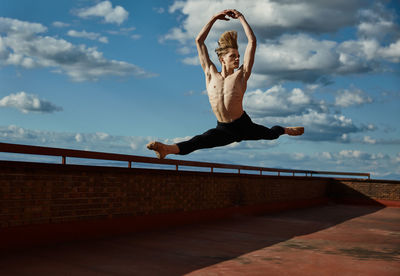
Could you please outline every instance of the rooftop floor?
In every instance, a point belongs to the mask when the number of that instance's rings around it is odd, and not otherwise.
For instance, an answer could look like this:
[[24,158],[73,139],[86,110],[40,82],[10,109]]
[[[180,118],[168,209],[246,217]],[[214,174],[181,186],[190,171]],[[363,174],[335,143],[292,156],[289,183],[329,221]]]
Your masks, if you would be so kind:
[[0,253],[0,275],[185,275],[347,275],[400,275],[400,208],[387,208],[367,206],[343,205],[334,204],[255,217],[237,217],[221,221],[188,226],[90,241],[62,244],[8,253],[4,252]]

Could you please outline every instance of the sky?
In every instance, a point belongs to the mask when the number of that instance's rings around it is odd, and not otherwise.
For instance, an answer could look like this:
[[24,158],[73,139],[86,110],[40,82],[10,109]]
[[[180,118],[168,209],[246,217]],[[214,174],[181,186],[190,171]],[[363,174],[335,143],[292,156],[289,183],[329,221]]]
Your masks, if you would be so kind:
[[[305,134],[297,137],[282,136],[274,141],[245,141],[218,148],[197,151],[187,156],[169,156],[168,158],[279,168],[355,172],[370,172],[375,179],[400,179],[400,4],[396,1],[348,0],[344,1],[318,0],[257,0],[251,1],[229,0],[139,1],[53,0],[0,0],[0,142],[118,153],[147,156],[156,156],[145,147],[149,141],[158,140],[167,143],[183,141],[216,126],[216,119],[212,112],[205,89],[204,74],[199,64],[194,38],[213,15],[226,8],[234,8],[243,13],[257,37],[257,48],[254,66],[244,99],[244,108],[254,122],[270,127],[274,125],[305,127]],[[219,35],[226,30],[238,30],[239,50],[242,57],[247,41],[240,22],[233,19],[229,21],[217,21],[207,37],[206,44],[212,61],[221,68],[214,52]],[[22,159],[10,154],[0,153],[0,159]]]

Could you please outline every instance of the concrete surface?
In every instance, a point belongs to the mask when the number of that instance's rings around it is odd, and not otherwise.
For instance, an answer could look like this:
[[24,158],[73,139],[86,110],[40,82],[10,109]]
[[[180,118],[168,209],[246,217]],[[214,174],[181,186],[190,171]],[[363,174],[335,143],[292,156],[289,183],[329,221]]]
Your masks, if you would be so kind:
[[116,237],[21,250],[0,253],[0,275],[186,275],[348,275],[400,275],[400,208],[332,204],[254,217],[237,217],[226,220],[182,227]]

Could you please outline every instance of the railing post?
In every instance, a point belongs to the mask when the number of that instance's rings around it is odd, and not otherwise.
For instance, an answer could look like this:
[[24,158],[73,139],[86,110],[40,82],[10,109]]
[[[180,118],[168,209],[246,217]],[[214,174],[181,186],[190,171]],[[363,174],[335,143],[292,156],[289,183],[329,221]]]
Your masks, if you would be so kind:
[[178,164],[176,164],[176,171],[178,171]]
[[65,165],[66,163],[66,156],[62,156],[62,164]]
[[238,170],[238,174],[240,174],[240,167]]
[[130,161],[128,161],[128,168],[132,168],[132,162]]
[[260,176],[262,176],[262,170],[260,168]]
[[213,173],[213,167],[209,167],[211,168],[211,173]]

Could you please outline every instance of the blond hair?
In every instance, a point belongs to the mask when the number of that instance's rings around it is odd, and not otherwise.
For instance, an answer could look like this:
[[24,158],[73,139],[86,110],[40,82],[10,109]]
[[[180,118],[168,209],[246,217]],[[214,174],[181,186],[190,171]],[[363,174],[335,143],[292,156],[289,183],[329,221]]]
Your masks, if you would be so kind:
[[215,49],[215,51],[219,58],[223,55],[227,53],[229,48],[238,49],[237,38],[237,32],[233,30],[231,31],[227,31],[223,33],[220,37],[218,41],[218,45],[219,47]]

